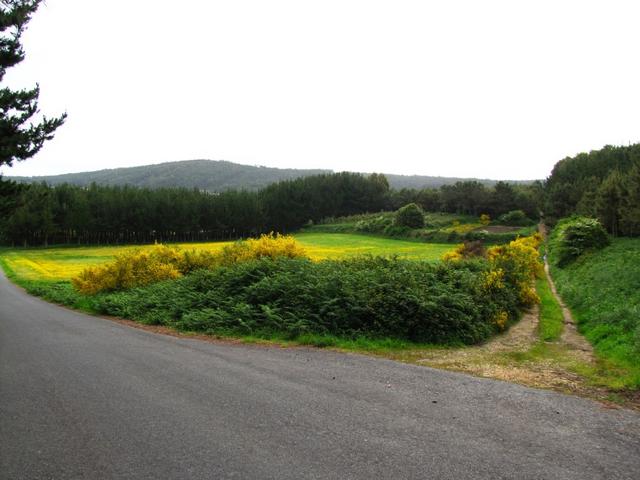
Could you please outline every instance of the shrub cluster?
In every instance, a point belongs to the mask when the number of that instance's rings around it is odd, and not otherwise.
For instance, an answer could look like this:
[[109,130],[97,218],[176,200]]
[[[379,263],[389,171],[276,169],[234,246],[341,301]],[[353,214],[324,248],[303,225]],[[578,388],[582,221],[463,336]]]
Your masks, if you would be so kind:
[[271,233],[267,235],[261,235],[258,239],[251,238],[244,241],[239,241],[224,247],[216,259],[219,265],[232,265],[236,263],[262,258],[269,258],[273,259],[281,257],[292,258],[307,257],[306,253],[303,247],[291,236]]
[[506,285],[510,285],[516,288],[520,307],[527,307],[540,302],[534,287],[534,282],[537,277],[541,276],[543,272],[538,250],[542,239],[538,233],[528,237],[522,237],[503,245],[495,246],[485,250],[481,242],[466,242],[442,257],[445,262],[455,262],[476,257],[483,257],[488,259],[490,267],[485,280],[494,294]]
[[584,253],[590,250],[599,250],[609,245],[610,241],[605,230],[598,220],[586,217],[572,217],[559,222],[553,232],[551,241],[555,259],[555,264],[561,268],[573,262]]
[[275,333],[293,338],[306,334],[328,334],[344,337],[395,338],[417,342],[438,343],[477,343],[501,329],[518,315],[518,293],[515,286],[508,284],[506,277],[491,281],[491,265],[485,260],[432,264],[405,260],[374,257],[316,262],[281,257],[276,259],[262,258],[209,270],[201,270],[179,279],[121,292],[101,295],[94,298],[97,308],[103,313],[131,318],[140,321],[171,326],[181,329],[215,334],[256,335]]
[[543,266],[540,260],[539,247],[543,238],[537,233],[528,237],[522,237],[507,244],[492,247],[487,250],[487,257],[490,263],[492,272],[502,272],[505,284],[513,285],[517,288],[520,307],[527,307],[539,302],[540,300],[535,290],[534,283],[535,279],[543,274]]
[[500,216],[496,223],[500,225],[511,226],[527,226],[535,224],[535,222],[529,218],[527,216],[524,211],[520,210],[514,210]]
[[393,258],[365,257],[342,260],[310,261],[292,238],[272,235],[230,245],[217,254],[202,254],[159,246],[148,252],[130,252],[117,258],[115,262],[100,269],[88,269],[73,283],[80,292],[95,294],[87,301],[99,312],[191,331],[237,335],[276,335],[294,338],[307,334],[330,335],[345,337],[391,338],[426,343],[476,343],[503,329],[518,316],[519,309],[537,300],[530,281],[540,271],[536,247],[540,237],[525,238],[485,251],[479,243],[469,243],[447,262],[435,264]]
[[117,255],[114,262],[101,266],[85,268],[78,276],[72,279],[73,285],[80,293],[93,294],[103,291],[111,291],[131,288],[145,285],[155,282],[168,279],[175,279],[181,275],[178,266],[180,256],[177,249],[164,246],[155,246],[152,250],[148,251],[133,250]]
[[394,224],[400,227],[406,227],[410,229],[414,229],[423,228],[425,224],[423,210],[416,203],[410,203],[397,210],[395,217]]
[[474,258],[479,257],[486,257],[486,250],[482,241],[478,240],[471,241],[466,241],[457,247],[452,251],[445,253],[443,257],[443,261],[450,261]]
[[174,279],[197,270],[225,266],[260,258],[275,258],[282,257],[291,258],[306,257],[306,253],[293,237],[270,233],[257,239],[236,242],[223,248],[218,254],[200,250],[190,250],[184,251],[176,247],[157,245],[150,250],[132,250],[116,256],[115,261],[106,265],[88,268],[82,271],[79,276],[72,279],[72,283],[79,292],[92,295],[96,293],[130,289],[169,279]]

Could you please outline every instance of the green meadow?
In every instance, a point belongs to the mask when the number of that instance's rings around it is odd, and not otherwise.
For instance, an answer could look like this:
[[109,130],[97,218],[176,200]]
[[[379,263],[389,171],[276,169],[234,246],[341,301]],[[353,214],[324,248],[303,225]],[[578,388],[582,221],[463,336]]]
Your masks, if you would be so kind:
[[[0,257],[13,275],[24,280],[46,280],[53,281],[68,280],[77,275],[86,267],[97,265],[111,261],[118,254],[131,249],[145,249],[151,246],[90,246],[14,249],[0,250]],[[445,252],[456,247],[451,244],[429,244],[410,241],[351,234],[301,233],[294,236],[313,260],[334,259],[365,255],[397,256],[403,258],[431,261],[438,261]],[[215,252],[231,242],[211,242],[178,244],[180,248],[187,250],[194,249]]]

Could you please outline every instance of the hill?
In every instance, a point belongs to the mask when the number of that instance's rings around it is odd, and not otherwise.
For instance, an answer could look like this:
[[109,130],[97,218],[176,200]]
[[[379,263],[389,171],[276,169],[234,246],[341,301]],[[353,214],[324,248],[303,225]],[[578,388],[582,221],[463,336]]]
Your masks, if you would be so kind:
[[278,181],[331,172],[327,170],[308,170],[286,169],[241,165],[226,161],[192,160],[162,163],[151,165],[48,176],[22,177],[7,177],[12,180],[29,183],[43,181],[51,185],[57,185],[65,183],[81,186],[87,186],[93,183],[106,186],[119,185],[127,185],[152,188],[169,187],[184,187],[210,191],[221,191],[237,189],[257,190],[265,186]]
[[[200,160],[190,160],[164,163],[151,165],[48,176],[20,177],[6,177],[23,183],[45,182],[52,186],[65,183],[82,186],[87,186],[94,182],[99,185],[128,185],[151,188],[168,187],[184,187],[217,192],[234,189],[256,190],[279,181],[332,172],[331,170],[313,169],[283,169],[260,166],[242,165],[226,161]],[[468,179],[463,178],[386,174],[392,189],[436,187]],[[494,180],[479,180],[486,185],[494,185]]]

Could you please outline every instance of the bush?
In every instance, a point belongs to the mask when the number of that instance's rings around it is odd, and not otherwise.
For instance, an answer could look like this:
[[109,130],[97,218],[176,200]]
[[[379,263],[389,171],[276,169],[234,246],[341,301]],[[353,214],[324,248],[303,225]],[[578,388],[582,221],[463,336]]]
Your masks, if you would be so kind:
[[236,242],[232,245],[224,247],[221,252],[216,254],[205,251],[183,251],[178,248],[159,245],[153,247],[150,251],[132,250],[116,256],[114,263],[85,269],[72,282],[76,290],[84,294],[93,295],[97,293],[124,290],[178,277],[202,269],[207,269],[244,262],[260,258],[293,258],[306,257],[305,251],[293,237],[270,233],[259,238]]
[[497,223],[501,225],[510,226],[527,226],[531,225],[536,222],[527,217],[523,210],[515,210],[504,214],[499,217]]
[[79,276],[72,279],[73,286],[80,292],[86,294],[95,294],[102,291],[113,291],[142,286],[155,282],[168,279],[175,279],[181,275],[177,267],[180,257],[178,249],[164,246],[156,246],[150,251],[133,250],[118,255],[113,263],[97,267],[90,267],[82,271]]
[[383,233],[385,229],[389,227],[393,224],[393,219],[389,216],[381,215],[376,217],[358,221],[355,225],[354,229],[356,232],[371,233]]
[[292,258],[297,258],[306,257],[306,253],[303,247],[296,241],[294,237],[288,235],[272,234],[263,234],[257,239],[250,238],[245,241],[238,241],[231,245],[224,247],[219,255],[219,263],[222,265],[230,265],[236,263],[262,258],[269,258],[273,259],[281,257]]
[[400,208],[395,215],[395,225],[403,227],[407,227],[413,229],[423,228],[425,224],[423,211],[416,203],[410,203]]
[[484,284],[488,287],[488,294],[494,295],[506,285],[514,286],[518,294],[518,303],[520,307],[527,307],[540,302],[534,287],[534,280],[543,274],[542,263],[540,262],[538,249],[542,239],[538,233],[532,236],[519,238],[505,245],[495,246],[485,251],[482,242],[478,241],[466,242],[442,257],[445,262],[454,263],[467,259],[479,257],[485,257],[489,259],[490,269],[485,278]]
[[489,283],[490,264],[484,259],[446,264],[434,264],[404,260],[372,257],[314,262],[305,259],[275,258],[262,258],[209,270],[201,270],[177,280],[160,283],[137,289],[93,297],[94,301],[102,313],[121,315],[148,323],[158,323],[186,330],[222,334],[267,336],[271,334],[293,338],[313,334],[346,337],[390,338],[429,343],[478,343],[503,328],[508,321],[517,318],[517,290],[505,280]]
[[540,301],[534,287],[534,280],[543,274],[543,268],[538,249],[542,240],[541,236],[537,233],[532,236],[519,238],[505,245],[495,246],[487,250],[487,257],[491,265],[491,271],[500,272],[506,283],[516,286],[521,307],[528,307]]
[[473,258],[480,257],[486,257],[486,249],[481,241],[475,240],[477,241],[466,241],[461,245],[452,251],[445,253],[443,257],[442,256],[443,261],[454,261]]
[[602,249],[610,244],[609,238],[605,230],[597,219],[582,217],[573,217],[559,222],[554,230],[552,237],[552,248],[554,252],[555,264],[561,268],[573,262],[584,253],[589,251]]

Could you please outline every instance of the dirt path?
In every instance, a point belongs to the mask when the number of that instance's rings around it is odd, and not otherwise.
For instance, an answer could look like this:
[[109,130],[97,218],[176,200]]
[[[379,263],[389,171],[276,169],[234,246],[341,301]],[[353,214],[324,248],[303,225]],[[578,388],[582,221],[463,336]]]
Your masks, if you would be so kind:
[[[608,398],[609,392],[589,385],[587,380],[577,373],[585,368],[594,368],[596,362],[592,347],[578,331],[570,312],[561,300],[549,272],[549,266],[545,257],[545,271],[547,280],[555,297],[562,309],[564,320],[564,328],[560,340],[553,342],[541,342],[538,334],[539,308],[536,306],[526,313],[520,321],[503,334],[482,345],[462,348],[425,350],[413,352],[405,356],[404,361],[469,373],[479,376],[495,378],[531,386],[575,393],[603,400]],[[546,239],[546,232],[542,226],[539,231]]]
[[548,261],[545,257],[545,263],[544,268],[547,280],[549,284],[553,294],[561,308],[564,321],[564,327],[560,341],[573,351],[575,355],[579,356],[582,360],[590,363],[594,362],[593,346],[577,331],[576,324],[569,309],[565,305],[557,292],[556,287],[550,274]]
[[[564,323],[564,327],[560,341],[570,349],[571,349],[576,356],[580,357],[581,360],[592,364],[595,361],[592,346],[577,330],[576,324],[570,311],[566,306],[559,295],[550,273],[550,268],[547,255],[544,255],[544,271],[551,290],[556,300],[561,307]],[[538,230],[546,242],[548,235],[546,226],[540,222]]]
[[503,334],[482,345],[458,349],[436,349],[423,353],[422,358],[417,359],[417,363],[434,367],[444,368],[469,373],[479,376],[493,378],[537,387],[550,388],[565,391],[579,391],[579,377],[552,360],[543,358],[531,353],[538,343],[538,332],[539,310],[536,305],[516,324]]

